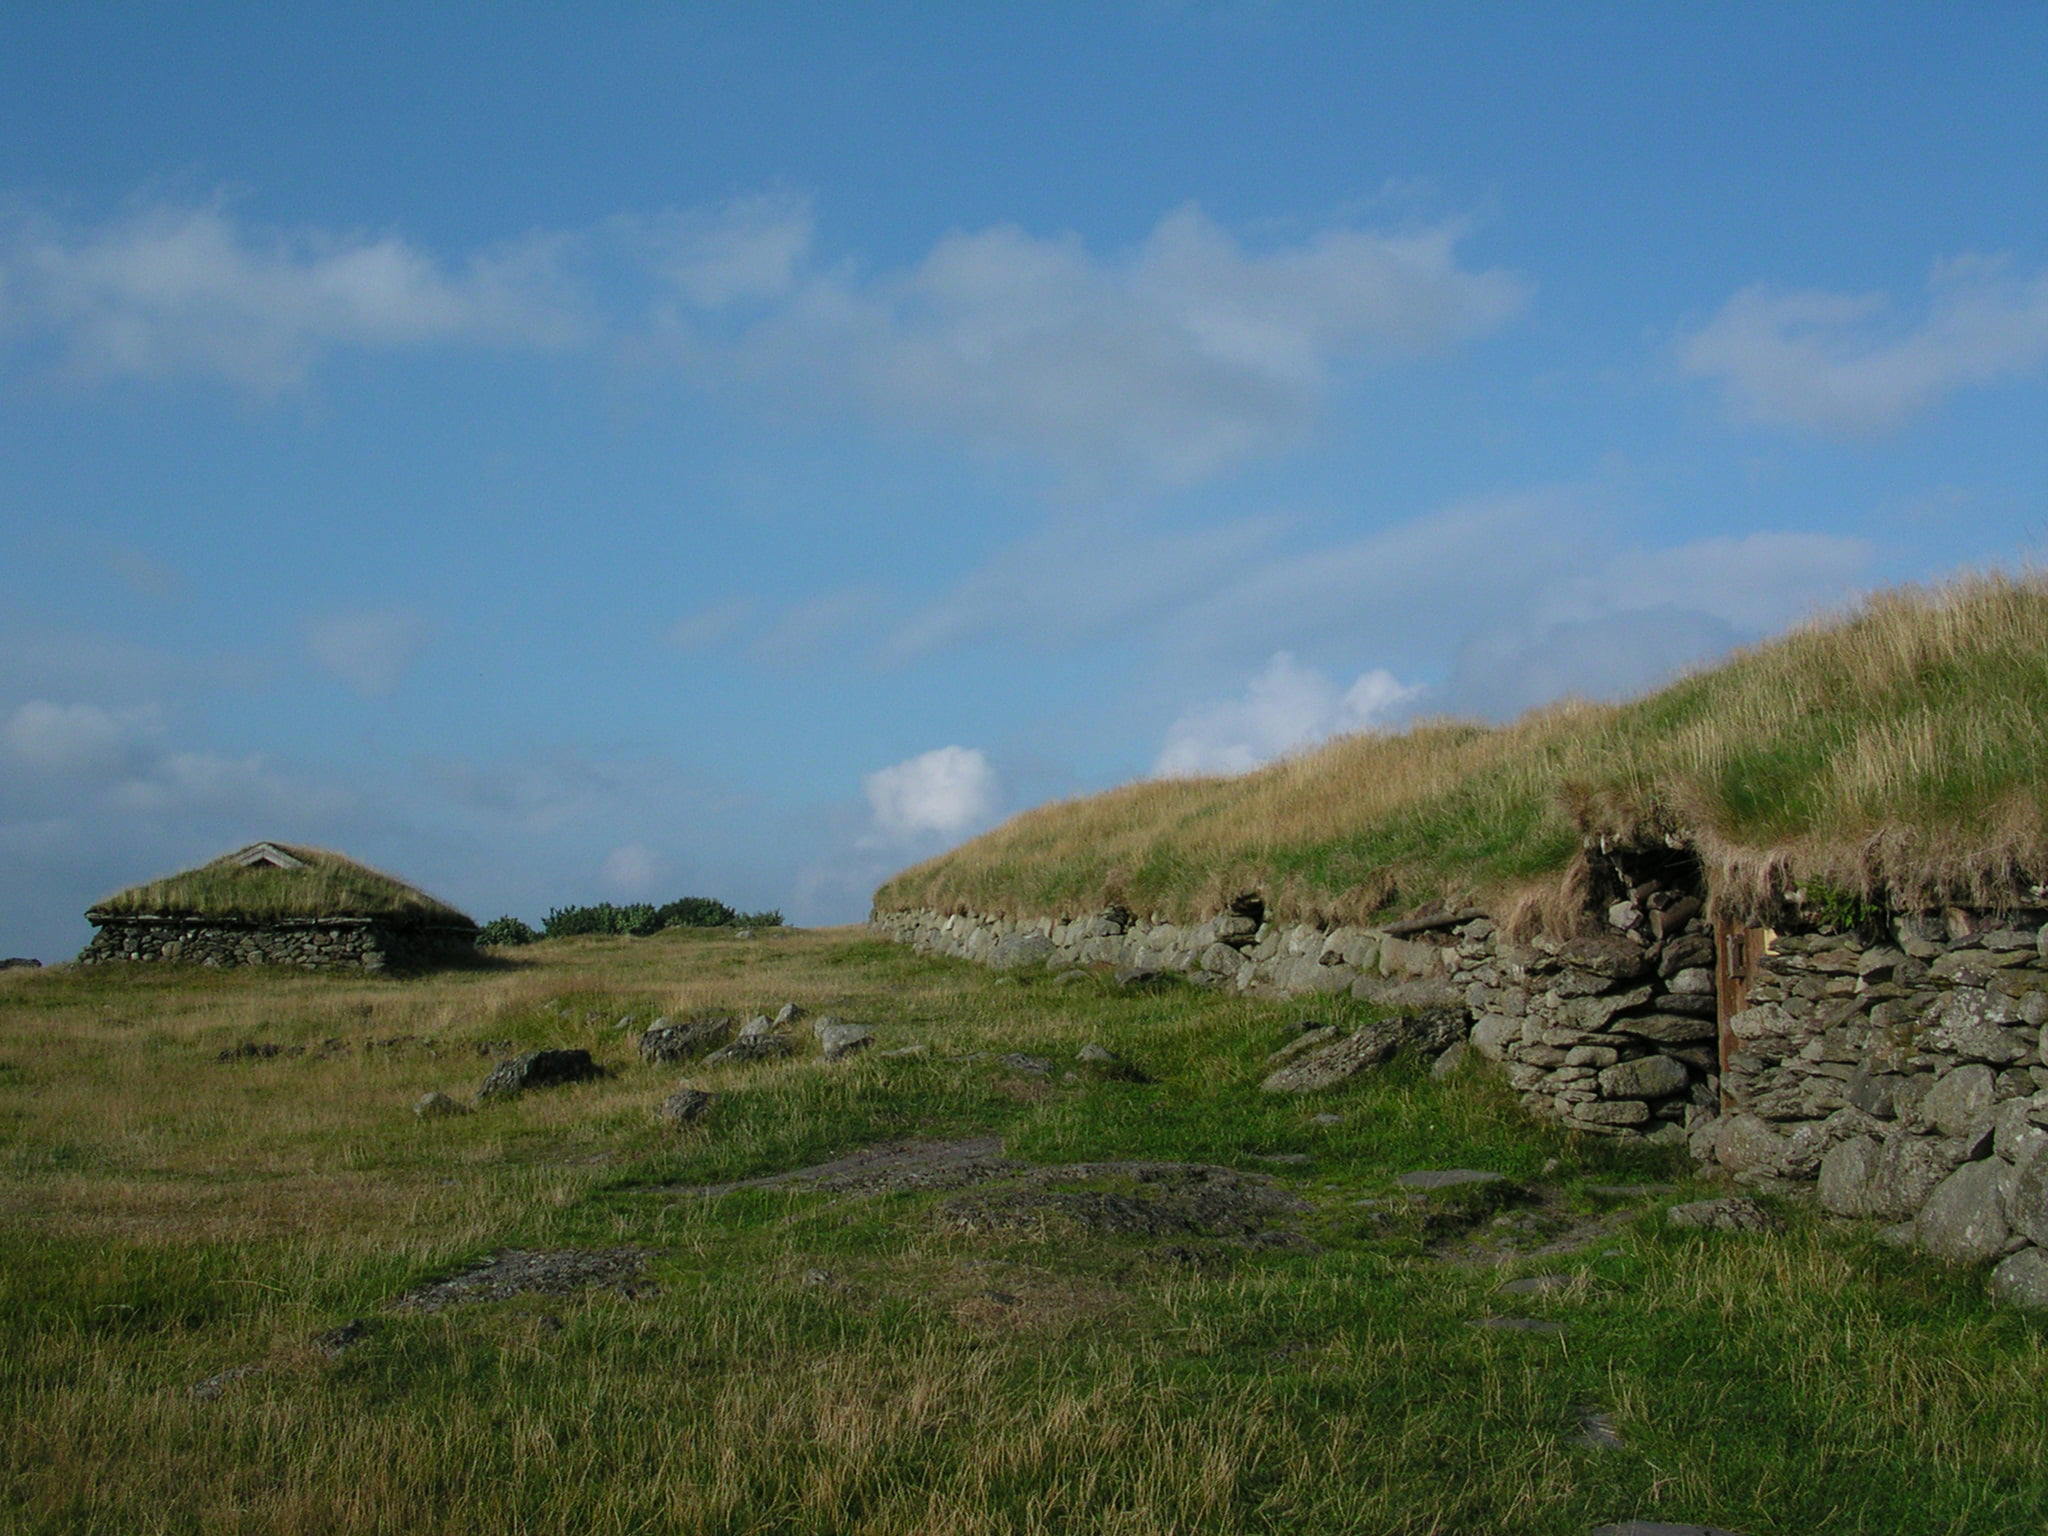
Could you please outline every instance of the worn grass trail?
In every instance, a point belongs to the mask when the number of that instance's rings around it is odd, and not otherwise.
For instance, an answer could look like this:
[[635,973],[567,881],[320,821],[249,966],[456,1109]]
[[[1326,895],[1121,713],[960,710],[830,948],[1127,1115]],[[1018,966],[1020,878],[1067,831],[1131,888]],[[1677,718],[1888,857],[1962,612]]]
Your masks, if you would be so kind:
[[[105,970],[0,979],[0,1530],[27,1532],[1043,1533],[1577,1533],[1619,1517],[1707,1522],[1749,1533],[2036,1532],[2048,1495],[2048,1356],[2040,1323],[1986,1307],[1975,1288],[1850,1226],[1793,1221],[1775,1236],[1676,1231],[1655,1207],[1699,1192],[1673,1163],[1532,1127],[1493,1085],[1400,1063],[1344,1091],[1304,1100],[1259,1094],[1262,1064],[1301,1008],[1171,989],[1152,995],[1013,983],[839,932],[753,940],[692,934],[538,945],[517,968],[415,981]],[[1309,1204],[1294,1223],[1313,1248],[1111,1236],[1061,1222],[974,1231],[944,1217],[952,1191],[745,1190],[709,1199],[675,1189],[796,1168],[883,1141],[995,1134],[1026,1164],[1170,1159],[1268,1176]],[[770,1009],[786,1000],[875,1026],[879,1049],[856,1059],[659,1070],[640,1065],[620,1015]],[[383,1302],[496,1249],[651,1247],[654,1294],[535,1295],[413,1316]],[[1448,1233],[1485,1238],[1529,1206],[1484,1189],[1417,1203],[1393,1189],[1400,1172],[1447,1165],[1490,1169],[1546,1191],[1561,1220],[1635,1216],[1574,1255],[1463,1269],[1436,1257]],[[616,1075],[436,1122],[406,1112],[420,1092],[473,1088],[499,1049],[547,1044],[589,1047]],[[682,1074],[721,1096],[701,1128],[663,1128],[650,1111]],[[1089,1039],[1145,1067],[1152,1085],[1062,1077]],[[352,1317],[369,1322],[362,1342],[332,1358],[313,1339]],[[1575,1277],[1553,1293],[1503,1294],[1502,1284],[1536,1271]],[[1561,1334],[1473,1328],[1501,1315],[1564,1323]],[[217,1053],[248,1039],[303,1052],[222,1062]],[[1598,1185],[1670,1181],[1669,1197],[1604,1197]],[[1582,1444],[1589,1409],[1620,1432],[1619,1449]],[[203,1400],[192,1385],[241,1364],[261,1365]],[[1004,1066],[1020,1050],[1054,1061],[1050,1076]],[[920,1040],[924,1057],[878,1054]]]

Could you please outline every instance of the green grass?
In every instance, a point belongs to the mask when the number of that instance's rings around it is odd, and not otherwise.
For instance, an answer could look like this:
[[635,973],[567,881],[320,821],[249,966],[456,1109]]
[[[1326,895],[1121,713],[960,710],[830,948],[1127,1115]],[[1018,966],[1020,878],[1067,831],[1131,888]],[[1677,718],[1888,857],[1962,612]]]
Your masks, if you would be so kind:
[[[998,1533],[1507,1532],[1565,1536],[1623,1517],[1714,1523],[1756,1536],[2035,1532],[2048,1496],[2048,1377],[2042,1323],[1986,1305],[1977,1278],[1877,1245],[1865,1228],[1793,1218],[1781,1236],[1732,1236],[1669,1229],[1653,1207],[1703,1193],[1667,1154],[1574,1139],[1524,1120],[1500,1085],[1474,1073],[1439,1083],[1411,1061],[1305,1101],[1257,1092],[1265,1058],[1303,1008],[1176,988],[1152,995],[1024,982],[829,932],[744,941],[717,934],[542,943],[516,968],[415,981],[109,968],[6,977],[0,1000],[0,1523],[11,1533],[578,1532]],[[1216,1250],[1214,1264],[1164,1263],[1153,1245],[1057,1230],[972,1234],[934,1219],[942,1195],[746,1191],[711,1200],[670,1189],[787,1169],[888,1138],[996,1133],[1023,1160],[1183,1159],[1270,1172],[1309,1201],[1314,1252]],[[1609,1210],[1591,1185],[1664,1178],[1677,1190],[1582,1255],[1488,1272],[1449,1268],[1423,1252],[1432,1229],[1390,1183],[1410,1167],[1477,1166],[1556,1185],[1573,1211]],[[701,1068],[685,1075],[722,1095],[700,1129],[663,1129],[649,1111],[683,1072],[639,1065],[619,1015],[767,1009],[787,999],[875,1026],[883,1048],[922,1039],[926,1057]],[[658,1248],[657,1296],[530,1298],[415,1317],[382,1313],[379,1302],[495,1248],[622,1244]],[[479,1041],[586,1046],[617,1074],[447,1121],[414,1121],[411,1098],[480,1081]],[[1020,1049],[1065,1061],[1094,1038],[1148,1069],[1154,1085],[1018,1077],[993,1058]],[[1604,1408],[1628,1443],[1599,1453],[1574,1442],[1580,1404]],[[1581,1276],[1568,1293],[1503,1298],[1501,1278],[1547,1268]],[[217,1051],[248,1038],[349,1051],[219,1063]],[[361,1316],[370,1336],[336,1361],[307,1347],[317,1332]],[[1567,1321],[1562,1338],[1471,1328],[1495,1312]],[[265,1368],[200,1402],[190,1384],[247,1361]],[[370,1049],[397,1035],[435,1045]]]
[[2048,582],[2031,574],[1884,593],[1845,617],[1811,626],[1629,704],[1555,706],[1498,729],[1433,722],[1397,736],[1357,736],[1241,777],[1148,782],[1029,813],[888,881],[875,897],[883,911],[923,907],[1017,916],[1080,916],[1114,903],[1180,920],[1208,917],[1239,892],[1259,890],[1274,916],[1299,921],[1360,921],[1443,898],[1504,911],[1519,902],[1558,902],[1588,838],[1630,845],[1680,836],[1699,848],[1724,911],[1761,915],[1801,878],[1904,906],[2013,903],[2048,874]]
[[300,868],[243,867],[228,855],[181,873],[129,887],[96,904],[92,911],[113,914],[173,915],[258,920],[345,916],[394,918],[468,924],[468,916],[387,874],[325,849],[277,845],[304,862]]

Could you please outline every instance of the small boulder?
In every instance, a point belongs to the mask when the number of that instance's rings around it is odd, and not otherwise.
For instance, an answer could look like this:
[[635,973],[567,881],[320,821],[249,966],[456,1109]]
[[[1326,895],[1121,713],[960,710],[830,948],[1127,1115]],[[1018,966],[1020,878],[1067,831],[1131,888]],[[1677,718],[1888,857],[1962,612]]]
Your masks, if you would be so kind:
[[695,1058],[716,1048],[732,1034],[735,1022],[730,1016],[681,1021],[664,1016],[656,1018],[640,1038],[639,1049],[643,1061],[651,1065],[666,1064]]
[[716,1095],[684,1085],[664,1099],[656,1111],[657,1117],[675,1127],[687,1126],[701,1120],[715,1102]]
[[874,1040],[873,1031],[866,1026],[845,1023],[834,1019],[821,1018],[813,1028],[825,1061],[837,1061],[870,1047]]
[[517,1095],[529,1090],[583,1081],[605,1076],[604,1070],[596,1064],[587,1051],[579,1049],[545,1049],[522,1054],[497,1064],[475,1095],[479,1101]]
[[1040,934],[1025,933],[1013,935],[996,944],[988,962],[991,967],[1000,971],[1015,971],[1041,967],[1055,954],[1055,947],[1050,939]]
[[1689,1080],[1684,1065],[1666,1056],[1655,1055],[1616,1064],[1598,1073],[1599,1090],[1605,1098],[1620,1100],[1634,1099],[1651,1100],[1666,1097],[1683,1089]]
[[1999,1200],[2000,1175],[2005,1166],[1993,1157],[1962,1165],[1937,1187],[1918,1215],[1915,1229],[1917,1244],[1930,1253],[1955,1263],[1980,1263],[1996,1258],[2004,1250],[2010,1231]]
[[1054,1071],[1054,1064],[1048,1059],[1024,1053],[1007,1053],[998,1058],[1000,1064],[1012,1070],[1032,1075],[1048,1076]]
[[773,1023],[779,1027],[785,1027],[806,1017],[806,1010],[793,1001],[784,1004],[774,1016]]
[[470,1113],[470,1107],[441,1091],[432,1091],[421,1097],[413,1106],[413,1113],[418,1119],[429,1119],[463,1115]]
[[771,1032],[749,1034],[744,1031],[730,1043],[704,1058],[707,1064],[742,1063],[776,1059],[792,1055],[794,1047],[786,1036]]
[[1995,1301],[2030,1310],[2048,1311],[2048,1252],[2030,1246],[2015,1252],[1997,1265],[1990,1276],[1990,1293]]

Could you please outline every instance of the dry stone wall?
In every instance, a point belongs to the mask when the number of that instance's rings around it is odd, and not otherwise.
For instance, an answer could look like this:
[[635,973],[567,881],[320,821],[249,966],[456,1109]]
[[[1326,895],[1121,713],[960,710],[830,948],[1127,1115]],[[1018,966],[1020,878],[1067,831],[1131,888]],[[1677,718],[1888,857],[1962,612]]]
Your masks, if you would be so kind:
[[138,915],[93,918],[96,933],[77,959],[80,964],[155,961],[213,966],[280,965],[309,969],[409,970],[475,961],[475,930],[456,926],[407,926],[366,919],[310,919],[262,924]]
[[1820,1206],[1838,1215],[1884,1220],[1890,1237],[1959,1263],[1991,1263],[1993,1293],[2023,1305],[2048,1306],[2048,1009],[2048,930],[2039,911],[1999,915],[1957,910],[1904,916],[1883,936],[1806,933],[1777,935],[1766,952],[1746,1007],[1728,1021],[1736,1046],[1727,1059],[1728,1113],[1717,1129],[1710,1154],[1740,1180],[1769,1186],[1816,1183]]
[[1014,971],[1112,967],[1122,979],[1173,971],[1204,985],[1269,996],[1347,995],[1399,1009],[1464,1009],[1470,1048],[1499,1064],[1529,1110],[1587,1133],[1676,1144],[1748,1184],[1807,1193],[1833,1214],[1885,1221],[1890,1237],[1959,1263],[1990,1265],[1993,1294],[2021,1306],[2048,1306],[2048,911],[1911,913],[1874,937],[1803,927],[1765,936],[1744,1008],[1729,1020],[1731,1052],[1721,1073],[1715,939],[1695,894],[1643,888],[1606,909],[1603,931],[1591,937],[1514,942],[1477,914],[1423,932],[1274,926],[1252,905],[1194,926],[1141,920],[1116,910],[1076,920],[1012,919],[921,911],[876,913],[874,926],[901,943]]
[[1250,905],[1194,926],[1139,919],[1115,910],[1076,920],[1010,919],[916,911],[875,914],[874,925],[902,943],[1007,969],[1060,970],[1106,964],[1127,978],[1151,972],[1179,973],[1201,984],[1264,996],[1346,995],[1398,1009],[1464,1009],[1472,1020],[1471,1046],[1503,1067],[1530,1110],[1595,1135],[1705,1140],[1718,1102],[1711,939],[1697,915],[1694,910],[1660,926],[1631,907],[1626,927],[1588,938],[1511,943],[1486,916],[1471,914],[1437,928],[1401,931],[1273,925]]

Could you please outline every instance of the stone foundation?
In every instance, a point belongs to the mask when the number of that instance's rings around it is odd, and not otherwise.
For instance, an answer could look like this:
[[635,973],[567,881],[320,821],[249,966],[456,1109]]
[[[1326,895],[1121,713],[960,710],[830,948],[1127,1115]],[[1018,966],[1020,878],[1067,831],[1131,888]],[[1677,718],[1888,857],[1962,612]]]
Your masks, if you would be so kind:
[[279,965],[310,969],[413,970],[476,963],[475,929],[452,925],[402,925],[371,919],[337,918],[275,921],[261,924],[158,916],[91,916],[96,932],[77,960],[81,964],[150,961],[226,967],[245,965]]

